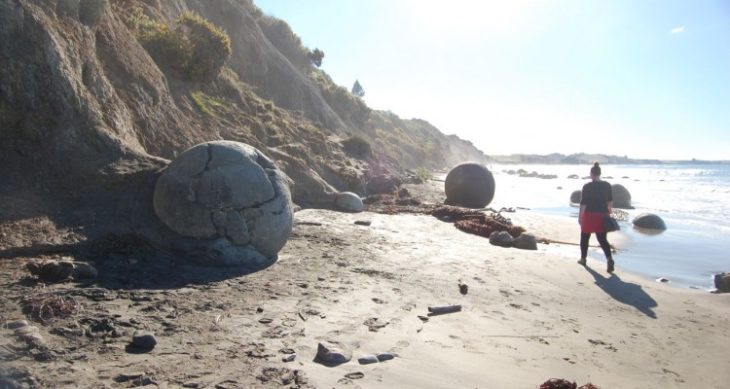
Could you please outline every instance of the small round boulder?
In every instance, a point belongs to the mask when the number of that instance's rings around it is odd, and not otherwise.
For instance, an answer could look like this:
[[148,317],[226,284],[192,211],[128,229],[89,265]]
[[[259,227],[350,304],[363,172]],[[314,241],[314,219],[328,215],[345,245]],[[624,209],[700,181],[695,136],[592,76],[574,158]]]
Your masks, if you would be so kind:
[[335,197],[335,207],[340,210],[348,212],[362,212],[364,209],[364,205],[362,199],[356,194],[352,192],[340,192]]
[[634,209],[631,205],[631,196],[628,190],[623,186],[619,184],[613,184],[612,187],[613,207],[617,208],[626,209]]
[[288,185],[288,178],[268,158],[255,148],[242,143],[229,141],[215,141],[196,145],[184,152],[168,166],[157,180],[153,200],[155,213],[165,225],[178,234],[201,244],[207,243],[211,251],[223,256],[210,261],[233,265],[250,265],[263,259],[275,259],[278,252],[285,244],[292,230],[293,220],[291,197]]
[[571,193],[570,200],[571,203],[578,204],[581,202],[582,198],[582,191],[580,190],[576,190]]
[[632,222],[634,226],[641,228],[661,230],[666,230],[666,225],[662,218],[654,214],[650,213],[644,213],[635,217]]
[[469,162],[460,164],[453,168],[448,174],[445,181],[446,204],[460,206],[470,208],[485,208],[492,200],[495,193],[495,181],[493,175],[483,164]]

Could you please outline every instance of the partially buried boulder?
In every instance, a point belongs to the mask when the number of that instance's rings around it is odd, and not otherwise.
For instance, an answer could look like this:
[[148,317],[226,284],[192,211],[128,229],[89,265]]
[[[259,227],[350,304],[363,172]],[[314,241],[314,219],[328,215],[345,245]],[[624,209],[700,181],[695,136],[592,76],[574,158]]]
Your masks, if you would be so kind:
[[571,203],[578,204],[581,202],[582,198],[582,191],[580,190],[576,190],[571,193],[570,200]]
[[502,247],[512,247],[514,239],[507,231],[495,231],[490,234],[489,239],[490,244]]
[[632,222],[634,226],[641,228],[661,230],[666,230],[666,225],[662,218],[654,214],[650,213],[642,213],[634,218]]
[[203,246],[210,255],[200,255],[207,264],[242,265],[259,266],[272,263],[278,252],[285,244],[292,230],[293,220],[291,198],[288,183],[289,179],[260,151],[246,144],[228,141],[214,141],[197,145],[184,152],[166,168],[157,181],[153,200],[155,213],[164,224],[176,233],[194,243],[196,250]]
[[328,366],[336,366],[347,362],[351,360],[352,356],[351,352],[338,342],[329,341],[327,342],[322,342],[318,344],[317,353],[315,359],[315,361]]
[[340,210],[348,212],[359,212],[363,211],[364,205],[362,199],[356,194],[352,192],[340,192],[335,197],[335,207]]
[[617,208],[626,209],[634,209],[631,205],[631,196],[628,190],[623,186],[619,184],[613,184],[612,187],[613,207]]
[[526,250],[537,250],[537,241],[534,235],[528,234],[523,233],[513,240],[513,246],[516,248]]
[[446,204],[460,206],[470,208],[483,208],[491,202],[495,193],[495,181],[493,175],[484,165],[479,163],[467,162],[458,165],[451,170],[446,177],[445,184]]

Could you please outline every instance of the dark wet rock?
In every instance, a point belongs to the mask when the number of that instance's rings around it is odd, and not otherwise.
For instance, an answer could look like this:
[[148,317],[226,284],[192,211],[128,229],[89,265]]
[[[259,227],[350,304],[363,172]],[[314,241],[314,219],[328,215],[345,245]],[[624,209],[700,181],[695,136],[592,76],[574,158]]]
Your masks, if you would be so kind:
[[381,353],[377,354],[377,357],[378,361],[383,362],[394,359],[395,357],[395,355],[394,354],[385,352],[386,353]]
[[98,274],[98,270],[93,266],[87,263],[78,262],[74,264],[73,275],[74,279],[93,279],[97,278]]
[[647,229],[666,230],[666,225],[662,218],[657,215],[650,213],[642,213],[634,218],[632,222],[634,226]]
[[613,184],[612,186],[613,207],[623,209],[633,209],[631,202],[631,196],[629,191],[625,187],[620,184]]
[[506,231],[494,231],[489,237],[490,244],[503,247],[512,247],[514,238]]
[[664,277],[660,277],[656,279],[656,281],[662,283],[666,283],[670,282],[670,280]]
[[446,204],[451,205],[461,206],[469,208],[484,208],[492,201],[495,191],[495,181],[491,172],[483,164],[469,162],[458,165],[451,170],[446,177],[445,184]]
[[537,250],[537,241],[534,235],[530,234],[523,233],[513,240],[513,246],[516,248],[526,250]]
[[379,361],[376,355],[365,355],[358,358],[358,362],[362,365],[369,364],[378,363]]
[[341,343],[332,341],[326,342],[319,342],[317,352],[315,359],[316,362],[324,364],[324,365],[333,366],[339,365],[347,362],[351,360],[352,356],[351,352],[344,347]]
[[368,226],[370,226],[372,222],[369,220],[358,220],[354,222],[355,225]]
[[571,203],[578,204],[581,202],[582,196],[582,191],[580,190],[576,190],[571,193],[570,200]]
[[730,293],[730,273],[725,272],[718,274],[714,275],[714,284],[716,289],[718,293]]
[[134,334],[130,346],[135,349],[139,351],[150,351],[156,346],[157,342],[155,336],[152,332],[144,330],[137,330]]
[[289,355],[282,357],[282,362],[292,362],[296,360],[296,354],[289,354]]
[[459,283],[458,285],[460,294],[464,295],[468,294],[468,285],[464,283],[460,282]]

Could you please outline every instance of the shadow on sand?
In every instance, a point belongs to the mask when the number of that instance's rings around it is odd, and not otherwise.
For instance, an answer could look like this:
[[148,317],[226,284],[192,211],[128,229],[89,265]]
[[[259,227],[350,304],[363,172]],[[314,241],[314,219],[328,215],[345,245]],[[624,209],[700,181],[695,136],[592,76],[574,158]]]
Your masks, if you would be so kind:
[[585,267],[588,272],[593,276],[596,284],[607,294],[617,301],[634,307],[641,312],[652,318],[657,318],[656,313],[651,309],[658,306],[657,302],[648,294],[643,290],[641,286],[633,283],[624,282],[620,277],[614,274],[607,278],[589,267]]

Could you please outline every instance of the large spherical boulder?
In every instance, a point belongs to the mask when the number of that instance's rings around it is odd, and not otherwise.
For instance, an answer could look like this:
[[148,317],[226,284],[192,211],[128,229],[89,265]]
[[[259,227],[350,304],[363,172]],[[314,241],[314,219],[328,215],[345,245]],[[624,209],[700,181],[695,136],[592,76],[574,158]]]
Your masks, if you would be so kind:
[[155,213],[164,224],[182,237],[191,238],[196,242],[196,247],[206,247],[208,252],[217,254],[205,257],[212,264],[250,265],[264,263],[268,259],[275,259],[278,252],[285,244],[292,230],[293,221],[291,197],[288,185],[288,178],[260,151],[246,144],[228,141],[215,141],[196,145],[184,152],[168,166],[158,179],[155,188],[153,201]]
[[581,202],[582,198],[582,191],[580,190],[576,190],[571,193],[570,200],[571,203],[578,204]]
[[453,168],[448,174],[445,181],[446,204],[472,208],[484,208],[492,201],[495,191],[495,181],[493,175],[484,165],[477,163],[463,163]]
[[335,207],[340,210],[348,212],[360,212],[364,210],[364,205],[362,199],[356,194],[352,192],[340,192],[335,197]]
[[666,225],[662,218],[654,214],[648,213],[642,213],[634,218],[632,222],[634,226],[647,229],[666,230]]
[[631,202],[631,196],[628,190],[623,186],[619,184],[613,184],[612,187],[613,207],[617,208],[626,209],[632,209]]

